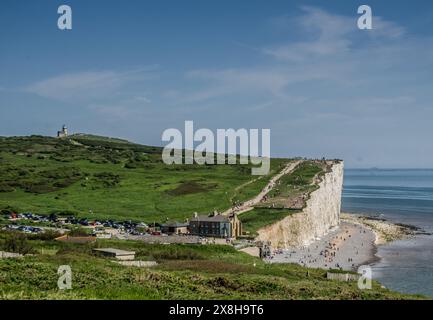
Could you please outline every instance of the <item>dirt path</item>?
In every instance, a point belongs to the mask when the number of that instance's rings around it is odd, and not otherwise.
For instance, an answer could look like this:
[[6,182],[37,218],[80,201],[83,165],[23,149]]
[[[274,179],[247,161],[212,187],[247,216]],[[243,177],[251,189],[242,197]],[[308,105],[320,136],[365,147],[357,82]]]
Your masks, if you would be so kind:
[[[249,181],[248,181],[245,183],[236,187],[235,190],[236,192],[250,184],[256,181],[261,178],[263,177],[261,176],[258,178],[253,179]],[[234,198],[237,195],[235,194],[230,198],[230,202],[232,202]]]
[[289,163],[282,171],[271,178],[271,179],[258,195],[251,199],[244,202],[239,206],[230,208],[221,214],[224,215],[228,215],[234,212],[238,214],[252,210],[255,205],[259,204],[262,199],[270,192],[275,185],[278,180],[284,175],[291,173],[291,172],[303,161],[299,160],[294,162]]

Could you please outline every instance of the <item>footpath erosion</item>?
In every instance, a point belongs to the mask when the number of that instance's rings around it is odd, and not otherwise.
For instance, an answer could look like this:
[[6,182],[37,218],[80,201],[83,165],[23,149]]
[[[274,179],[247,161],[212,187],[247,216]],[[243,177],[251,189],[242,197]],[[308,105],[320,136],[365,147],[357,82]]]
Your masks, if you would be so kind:
[[253,198],[249,200],[244,202],[240,205],[229,209],[223,212],[222,215],[229,215],[235,213],[240,214],[254,209],[254,206],[260,203],[263,199],[273,188],[281,177],[290,173],[293,172],[302,161],[298,159],[298,161],[291,162],[279,173],[272,177],[268,184],[264,187],[260,193]]

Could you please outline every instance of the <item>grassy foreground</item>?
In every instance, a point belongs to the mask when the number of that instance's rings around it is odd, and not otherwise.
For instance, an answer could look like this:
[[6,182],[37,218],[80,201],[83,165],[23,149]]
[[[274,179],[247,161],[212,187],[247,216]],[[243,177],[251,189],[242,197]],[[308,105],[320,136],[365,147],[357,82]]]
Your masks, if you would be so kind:
[[[306,268],[290,264],[267,264],[259,259],[237,251],[232,246],[218,245],[154,245],[131,241],[113,240],[98,240],[97,244],[89,245],[64,244],[48,240],[29,240],[30,245],[35,249],[36,255],[15,259],[0,259],[0,299],[404,299],[421,297],[399,294],[382,288],[375,282],[372,290],[359,290],[355,282],[338,282],[325,279],[326,271]],[[121,266],[107,259],[93,255],[91,250],[93,246],[122,248],[137,251],[137,259],[158,261],[158,266],[149,269],[143,268]],[[72,290],[59,290],[57,286],[58,277],[57,270],[60,265],[69,265],[72,270]],[[6,236],[0,234],[0,245]]]

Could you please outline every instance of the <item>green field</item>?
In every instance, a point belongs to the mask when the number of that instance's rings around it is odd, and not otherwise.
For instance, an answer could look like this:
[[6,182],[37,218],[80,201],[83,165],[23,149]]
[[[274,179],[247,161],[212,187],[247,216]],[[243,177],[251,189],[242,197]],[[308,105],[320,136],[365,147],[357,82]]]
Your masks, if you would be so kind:
[[65,140],[39,136],[0,138],[0,210],[4,209],[19,212],[29,211],[41,214],[72,214],[83,217],[105,219],[130,220],[140,220],[146,222],[173,220],[183,220],[192,216],[194,212],[205,214],[215,210],[223,210],[228,208],[236,201],[244,201],[256,195],[266,184],[272,175],[278,172],[290,160],[284,159],[272,159],[270,175],[261,177],[252,176],[250,165],[165,165],[161,159],[161,148],[140,145],[117,139],[85,135],[77,135]]
[[[229,299],[411,299],[420,297],[400,294],[382,288],[375,282],[372,290],[358,290],[356,282],[339,282],[326,279],[326,270],[307,269],[297,265],[287,264],[267,264],[259,259],[237,251],[232,246],[218,245],[152,245],[139,242],[116,240],[98,240],[97,244],[87,245],[67,244],[54,241],[33,239],[26,240],[27,246],[33,249],[36,255],[15,259],[0,259],[0,299]],[[113,247],[136,251],[136,258],[142,260],[153,260],[159,262],[158,266],[148,269],[144,268],[120,266],[106,258],[95,256],[92,252],[92,247]],[[57,286],[57,270],[60,265],[70,265],[72,272],[72,290],[59,290]],[[0,232],[0,249],[8,242],[9,233]]]

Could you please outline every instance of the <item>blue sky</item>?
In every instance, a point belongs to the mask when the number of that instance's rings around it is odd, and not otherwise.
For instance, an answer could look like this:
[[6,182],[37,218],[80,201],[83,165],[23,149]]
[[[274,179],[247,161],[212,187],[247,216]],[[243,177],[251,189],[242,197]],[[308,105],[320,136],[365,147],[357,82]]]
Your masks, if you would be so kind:
[[[196,128],[271,128],[271,155],[343,158],[348,167],[432,167],[433,153],[433,104],[433,3],[429,1],[245,1],[189,1],[103,1],[99,0],[51,1],[2,0],[0,4],[0,135],[54,134],[64,122],[74,132],[85,132],[124,138],[145,144],[162,145],[161,134],[167,128],[183,128],[184,120],[194,120]],[[57,7],[62,4],[71,5],[73,12],[73,31],[57,30]],[[374,30],[357,30],[357,7],[365,3],[372,7]]]

